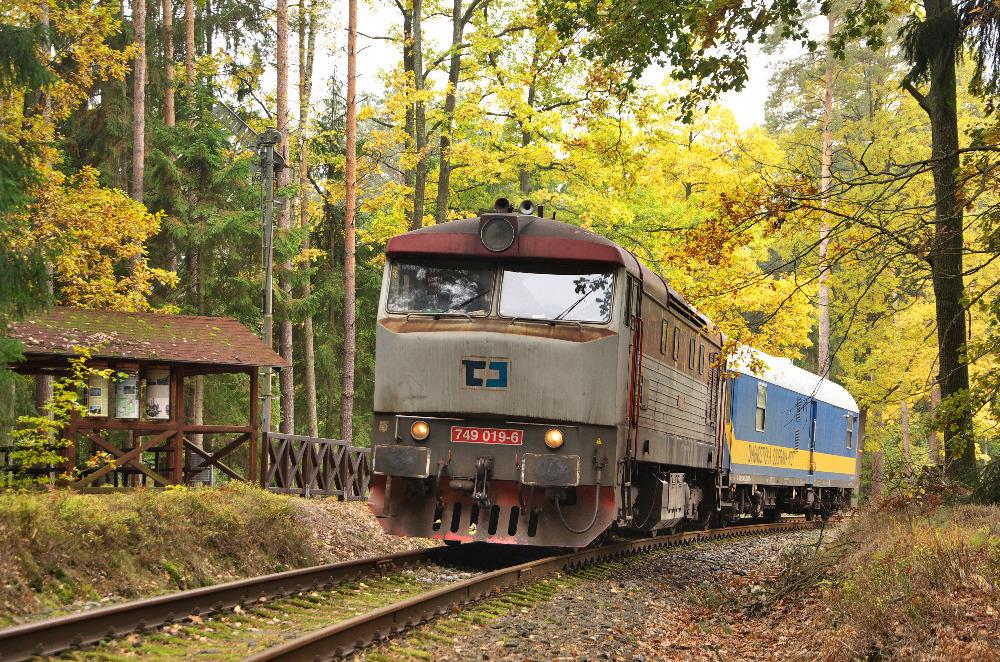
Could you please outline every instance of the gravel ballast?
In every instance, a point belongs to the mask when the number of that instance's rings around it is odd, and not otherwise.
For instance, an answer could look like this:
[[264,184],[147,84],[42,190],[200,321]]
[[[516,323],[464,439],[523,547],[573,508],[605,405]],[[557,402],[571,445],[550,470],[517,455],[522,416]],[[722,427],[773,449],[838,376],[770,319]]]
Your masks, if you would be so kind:
[[552,597],[512,609],[483,621],[461,622],[460,634],[441,638],[442,631],[456,633],[457,619],[434,632],[434,624],[421,628],[405,639],[366,653],[361,657],[373,660],[417,657],[438,660],[591,660],[728,659],[736,653],[758,660],[809,656],[807,650],[764,649],[759,656],[746,654],[737,631],[743,615],[739,609],[722,609],[738,595],[763,590],[756,581],[772,570],[782,553],[804,545],[816,545],[820,532],[812,530],[762,536],[741,537],[666,549],[587,570],[554,581],[564,583]]

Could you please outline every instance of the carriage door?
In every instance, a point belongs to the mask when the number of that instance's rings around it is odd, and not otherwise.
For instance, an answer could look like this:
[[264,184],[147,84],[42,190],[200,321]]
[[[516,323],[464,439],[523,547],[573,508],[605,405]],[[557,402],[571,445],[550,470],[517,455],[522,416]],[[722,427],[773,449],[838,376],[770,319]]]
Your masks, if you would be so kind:
[[811,399],[808,406],[809,414],[809,469],[808,473],[810,478],[810,484],[815,471],[816,464],[815,457],[817,438],[817,400]]

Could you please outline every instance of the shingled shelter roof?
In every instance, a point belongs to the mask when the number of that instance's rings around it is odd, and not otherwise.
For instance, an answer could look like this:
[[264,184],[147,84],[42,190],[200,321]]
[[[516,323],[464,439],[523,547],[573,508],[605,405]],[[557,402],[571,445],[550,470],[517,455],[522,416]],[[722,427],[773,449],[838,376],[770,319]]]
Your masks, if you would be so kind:
[[236,320],[229,318],[57,307],[10,325],[8,335],[23,344],[27,364],[35,357],[49,356],[66,357],[74,355],[74,345],[94,349],[93,358],[123,359],[147,362],[197,364],[237,368],[265,366],[286,367],[290,364],[267,346],[248,329]]

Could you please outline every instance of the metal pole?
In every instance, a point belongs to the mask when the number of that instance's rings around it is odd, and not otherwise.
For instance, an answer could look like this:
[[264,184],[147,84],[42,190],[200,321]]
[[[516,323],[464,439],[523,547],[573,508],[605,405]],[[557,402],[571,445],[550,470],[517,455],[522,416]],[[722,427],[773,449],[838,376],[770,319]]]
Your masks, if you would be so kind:
[[[272,283],[273,261],[273,244],[275,145],[281,141],[281,134],[273,128],[269,128],[257,138],[262,160],[262,183],[264,188],[263,213],[263,265],[264,271],[262,340],[266,346],[272,347],[273,289]],[[264,368],[262,420],[262,443],[267,444],[266,436],[271,430],[272,396],[272,368],[268,366]]]

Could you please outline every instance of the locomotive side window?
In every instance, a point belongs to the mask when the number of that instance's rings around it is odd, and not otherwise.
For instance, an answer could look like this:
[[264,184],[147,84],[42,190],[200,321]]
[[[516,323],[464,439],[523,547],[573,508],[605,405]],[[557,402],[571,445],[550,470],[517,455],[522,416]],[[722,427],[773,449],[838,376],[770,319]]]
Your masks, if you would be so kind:
[[545,320],[606,323],[610,320],[614,279],[612,272],[583,272],[579,269],[553,269],[546,267],[511,266],[504,268],[502,279],[499,312],[502,317]]
[[673,339],[672,358],[675,360],[679,358],[680,342],[679,327],[675,325],[673,328]]
[[704,374],[705,370],[705,347],[702,343],[699,347],[698,356],[698,374]]
[[692,337],[689,342],[688,366],[692,371],[695,367],[695,361],[696,341],[694,337]]
[[389,313],[413,313],[436,314],[461,313],[472,315],[488,315],[491,309],[496,269],[492,264],[470,264],[398,261],[391,264],[387,308]]
[[638,304],[641,294],[638,281],[629,275],[626,282],[625,307],[623,318],[624,326],[631,327],[634,317],[637,315],[639,308]]
[[755,425],[756,431],[763,432],[765,428],[766,420],[766,397],[767,399],[766,383],[762,382],[758,382],[757,387],[756,412]]
[[667,321],[664,319],[661,323],[660,350],[660,353],[665,355],[667,353],[668,337],[668,333],[669,329]]
[[853,438],[854,418],[850,415],[844,415],[847,421],[846,442],[846,449],[853,449]]

